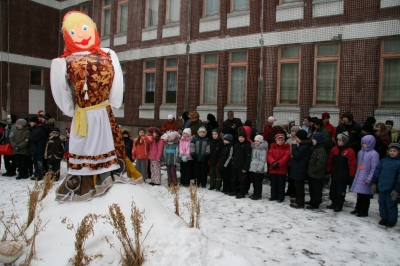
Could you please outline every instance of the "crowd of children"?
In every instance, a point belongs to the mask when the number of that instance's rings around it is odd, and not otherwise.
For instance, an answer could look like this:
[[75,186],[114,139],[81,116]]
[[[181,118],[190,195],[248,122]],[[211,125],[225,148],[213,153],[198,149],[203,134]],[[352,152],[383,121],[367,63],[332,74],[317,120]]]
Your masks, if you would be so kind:
[[[392,143],[388,145],[388,156],[380,161],[379,155],[375,150],[376,136],[365,134],[361,139],[359,152],[355,151],[351,136],[352,132],[342,131],[334,137],[321,119],[305,130],[290,121],[289,135],[280,127],[273,126],[267,135],[270,140],[270,145],[260,134],[248,139],[247,134],[252,131],[238,128],[236,140],[229,132],[222,136],[219,129],[214,127],[210,135],[205,126],[199,126],[196,132],[192,132],[190,127],[183,129],[181,137],[177,131],[168,131],[163,134],[158,128],[150,127],[146,136],[143,128],[139,130],[138,137],[134,141],[132,157],[136,162],[137,168],[145,177],[147,172],[146,161],[150,161],[151,185],[161,185],[161,160],[167,165],[168,185],[177,185],[176,164],[180,163],[180,185],[188,187],[192,178],[199,187],[206,188],[207,176],[211,177],[209,190],[220,191],[230,196],[234,196],[238,199],[245,198],[253,184],[253,194],[248,197],[253,200],[260,200],[262,196],[263,181],[267,172],[270,178],[271,186],[269,201],[284,202],[285,196],[290,196],[290,207],[297,208],[318,209],[323,201],[323,190],[326,179],[331,179],[329,195],[331,202],[326,208],[338,212],[342,211],[347,189],[358,194],[355,209],[350,213],[360,217],[368,216],[370,201],[374,193],[379,193],[379,207],[381,218],[379,224],[391,227],[397,223],[397,200],[400,190],[400,143]],[[305,187],[307,183],[309,192],[309,200],[305,202]],[[286,194],[285,190],[287,180],[289,184]],[[272,125],[278,124],[273,120]]]

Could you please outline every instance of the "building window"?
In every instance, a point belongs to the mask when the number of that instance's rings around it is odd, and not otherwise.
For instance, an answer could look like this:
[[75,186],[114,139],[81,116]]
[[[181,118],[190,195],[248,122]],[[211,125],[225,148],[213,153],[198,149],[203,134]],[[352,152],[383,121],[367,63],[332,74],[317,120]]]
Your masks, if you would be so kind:
[[123,76],[123,104],[124,102],[125,93],[126,83],[125,85],[126,81],[126,63],[121,63],[120,66],[121,64],[121,68]]
[[231,0],[231,11],[249,10],[249,1],[247,0]]
[[119,0],[118,7],[118,32],[125,32],[127,31],[128,23],[128,0]]
[[180,19],[180,0],[168,0],[166,20],[166,23],[170,23],[179,21]]
[[228,104],[245,105],[246,103],[247,74],[247,51],[239,51],[237,52],[231,52],[229,60],[229,91]]
[[144,99],[143,103],[146,104],[154,104],[155,85],[156,71],[156,61],[154,60],[147,60],[149,61],[144,61],[144,71],[143,69],[144,75],[144,79],[143,83],[144,93],[143,99]]
[[314,105],[337,105],[339,73],[340,45],[336,43],[330,43],[326,44],[320,44],[316,45],[315,55],[314,78]]
[[106,36],[110,35],[111,23],[111,0],[103,0],[102,15],[102,36]]
[[43,86],[42,77],[42,69],[40,68],[35,67],[31,67],[30,70],[30,85],[39,86]]
[[165,60],[164,72],[165,82],[165,97],[164,102],[167,103],[176,103],[177,82],[178,70],[178,58],[168,58],[166,59]]
[[278,65],[278,104],[298,104],[299,87],[300,67],[300,46],[291,46],[289,47],[280,47],[278,51],[279,56]]
[[280,0],[279,3],[280,5],[288,3],[301,2],[303,1],[301,0]]
[[219,14],[219,0],[204,0],[203,5],[203,16],[205,17],[214,15]]
[[217,104],[217,94],[218,72],[218,54],[206,54],[202,55],[201,77],[201,104]]
[[146,3],[147,3],[146,10],[146,27],[157,26],[158,24],[158,16],[159,0],[147,0]]
[[88,15],[88,4],[86,3],[87,4],[83,4],[80,6],[80,10],[83,14],[84,13]]
[[400,107],[400,43],[400,39],[392,39],[390,40],[382,40],[381,51],[381,57],[380,80],[380,106],[389,107]]

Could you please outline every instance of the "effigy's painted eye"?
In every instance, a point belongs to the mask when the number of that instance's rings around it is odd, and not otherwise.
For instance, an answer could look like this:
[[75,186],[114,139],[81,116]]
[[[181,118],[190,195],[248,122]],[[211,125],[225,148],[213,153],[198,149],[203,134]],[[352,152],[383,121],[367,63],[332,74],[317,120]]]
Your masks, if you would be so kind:
[[73,34],[74,36],[75,31],[74,30],[70,30],[69,34],[72,36]]
[[83,30],[87,31],[89,27],[87,25],[83,25],[82,28]]

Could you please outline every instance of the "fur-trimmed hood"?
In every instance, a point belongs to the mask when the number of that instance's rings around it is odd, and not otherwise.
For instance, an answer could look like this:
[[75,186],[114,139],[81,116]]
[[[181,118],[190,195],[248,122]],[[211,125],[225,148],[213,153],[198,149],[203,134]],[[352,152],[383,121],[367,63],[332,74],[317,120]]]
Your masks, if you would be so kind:
[[130,129],[125,127],[121,128],[121,130],[122,135],[125,133],[127,133],[130,138],[132,137],[132,133]]

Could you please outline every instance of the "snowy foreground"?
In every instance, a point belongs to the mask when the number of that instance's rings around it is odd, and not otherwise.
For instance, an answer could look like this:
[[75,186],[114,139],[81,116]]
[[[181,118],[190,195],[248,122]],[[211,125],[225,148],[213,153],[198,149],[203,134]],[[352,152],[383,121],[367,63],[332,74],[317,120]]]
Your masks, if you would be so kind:
[[[349,213],[355,205],[356,193],[347,194],[344,210],[338,214],[324,208],[331,202],[327,199],[328,190],[324,188],[324,202],[318,211],[293,209],[289,207],[289,197],[282,203],[268,201],[270,187],[266,183],[263,188],[263,200],[255,201],[248,198],[242,199],[227,196],[220,192],[199,188],[198,196],[201,200],[201,230],[187,227],[188,213],[182,202],[189,202],[188,188],[181,188],[180,199],[182,218],[177,217],[174,213],[173,198],[164,186],[135,185],[115,184],[106,194],[86,203],[61,204],[54,201],[54,190],[43,202],[43,209],[40,214],[43,224],[47,223],[45,231],[38,234],[36,248],[37,258],[31,265],[68,265],[68,259],[74,256],[75,233],[60,222],[63,217],[68,217],[76,227],[87,213],[108,214],[108,206],[118,203],[126,218],[126,225],[131,229],[130,214],[132,200],[140,210],[145,210],[145,220],[143,226],[143,238],[154,223],[144,243],[146,261],[144,265],[300,265],[400,265],[399,247],[400,243],[400,224],[390,229],[378,225],[379,218],[377,196],[371,200],[370,216],[365,218],[355,217]],[[34,182],[29,180],[18,180],[8,177],[0,177],[0,207],[9,216],[13,211],[20,215],[23,222],[26,217],[27,187],[32,186]],[[100,221],[94,227],[95,236],[91,235],[86,242],[86,254],[102,253],[103,257],[95,259],[89,265],[120,265],[119,255],[115,249],[111,249],[104,239],[104,235],[120,250],[120,242],[112,232],[111,226]],[[17,261],[16,266],[26,258],[24,254]],[[163,170],[163,184],[166,183],[166,172]],[[16,205],[14,210],[10,200],[12,196]],[[63,163],[62,178],[67,173]]]

